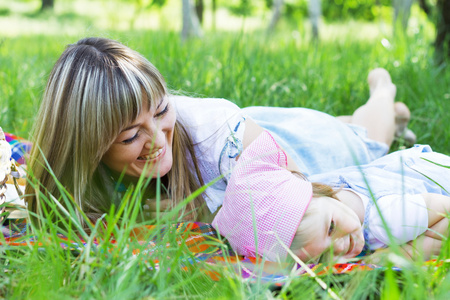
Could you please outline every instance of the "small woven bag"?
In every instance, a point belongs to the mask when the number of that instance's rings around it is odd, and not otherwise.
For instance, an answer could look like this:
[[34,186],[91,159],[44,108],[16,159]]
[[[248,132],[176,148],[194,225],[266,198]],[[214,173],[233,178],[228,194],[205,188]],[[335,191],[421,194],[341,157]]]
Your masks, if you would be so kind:
[[5,195],[7,187],[6,183],[8,180],[8,176],[11,171],[11,164],[10,160],[11,154],[11,149],[5,138],[3,131],[0,126],[0,224],[5,219],[6,211],[6,197]]

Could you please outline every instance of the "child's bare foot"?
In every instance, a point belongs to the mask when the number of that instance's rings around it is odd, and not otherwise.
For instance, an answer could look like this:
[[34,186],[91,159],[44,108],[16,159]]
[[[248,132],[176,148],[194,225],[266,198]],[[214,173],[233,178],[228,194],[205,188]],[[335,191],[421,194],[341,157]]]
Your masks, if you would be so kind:
[[370,94],[371,96],[377,93],[387,93],[394,98],[396,93],[396,86],[392,82],[391,78],[387,70],[380,68],[376,68],[369,72],[368,78],[368,82],[370,90]]
[[396,128],[395,135],[396,138],[400,138],[404,140],[407,145],[413,145],[416,141],[416,136],[413,131],[407,128],[411,115],[409,108],[404,103],[400,102],[394,102],[395,118],[395,124]]
[[394,105],[395,116],[396,136],[400,136],[403,133],[407,126],[409,122],[410,118],[410,111],[408,107],[402,102],[395,102]]

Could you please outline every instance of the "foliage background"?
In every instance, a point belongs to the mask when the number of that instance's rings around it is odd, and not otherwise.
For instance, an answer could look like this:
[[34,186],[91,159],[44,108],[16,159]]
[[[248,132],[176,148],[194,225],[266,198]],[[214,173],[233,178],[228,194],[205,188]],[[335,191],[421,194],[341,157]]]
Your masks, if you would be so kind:
[[[419,143],[431,144],[436,151],[449,153],[449,138],[446,122],[450,102],[449,73],[445,63],[437,66],[432,45],[435,29],[420,9],[414,5],[407,32],[394,38],[392,34],[392,9],[383,1],[374,6],[372,1],[324,1],[324,11],[342,12],[335,18],[332,14],[322,20],[319,44],[311,43],[310,25],[303,9],[297,9],[290,16],[288,7],[275,32],[269,35],[264,31],[271,15],[264,1],[250,2],[255,8],[250,16],[237,16],[230,13],[228,6],[239,5],[239,1],[222,2],[217,11],[217,25],[215,29],[209,25],[212,19],[209,6],[205,10],[205,37],[182,42],[179,37],[181,10],[178,1],[169,0],[162,6],[153,6],[136,15],[136,1],[56,1],[54,11],[38,12],[40,1],[28,0],[0,4],[4,15],[0,17],[1,113],[0,120],[5,130],[27,137],[44,88],[46,78],[53,64],[66,45],[86,36],[101,36],[117,39],[142,53],[159,68],[171,88],[206,97],[223,97],[234,101],[241,106],[257,105],[300,106],[321,110],[333,115],[351,114],[355,108],[365,102],[369,95],[366,79],[369,70],[375,67],[383,67],[389,70],[398,88],[398,100],[407,103],[413,112],[411,127],[417,134]],[[351,16],[364,16],[368,6],[372,12],[378,12],[372,21],[360,21]],[[287,1],[289,5],[305,6],[306,1]]]

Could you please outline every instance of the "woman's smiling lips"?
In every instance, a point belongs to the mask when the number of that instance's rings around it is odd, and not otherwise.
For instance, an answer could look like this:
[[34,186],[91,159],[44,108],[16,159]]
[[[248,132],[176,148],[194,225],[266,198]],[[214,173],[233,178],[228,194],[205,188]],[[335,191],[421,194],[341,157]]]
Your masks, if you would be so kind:
[[152,160],[156,160],[164,156],[166,148],[167,147],[164,147],[150,154],[143,156],[139,156],[137,159],[140,161],[146,162]]

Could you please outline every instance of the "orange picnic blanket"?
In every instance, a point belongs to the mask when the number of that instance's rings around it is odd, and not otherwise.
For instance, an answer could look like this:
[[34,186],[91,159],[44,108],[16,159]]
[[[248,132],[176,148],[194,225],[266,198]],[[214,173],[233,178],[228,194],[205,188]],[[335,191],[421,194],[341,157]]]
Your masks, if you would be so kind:
[[[137,256],[145,255],[145,259],[152,259],[152,268],[159,268],[159,258],[154,255],[158,247],[161,247],[161,240],[166,232],[175,230],[177,234],[176,243],[186,245],[189,251],[182,260],[181,268],[188,270],[190,266],[197,264],[218,265],[231,269],[244,279],[264,281],[278,285],[282,285],[288,278],[288,270],[281,268],[278,263],[266,261],[253,257],[245,257],[236,255],[227,241],[218,236],[211,224],[196,222],[188,222],[159,227],[151,225],[142,226],[131,230],[131,238],[145,247],[133,250],[133,254]],[[36,238],[29,233],[28,225],[24,219],[2,224],[2,231],[3,237],[0,242],[3,246],[12,247],[22,247],[36,244]],[[384,268],[380,266],[366,264],[360,262],[354,263],[336,264],[330,267],[319,264],[308,264],[309,268],[318,275],[331,273],[342,274],[360,270],[371,270]],[[58,234],[59,242],[62,248],[79,251],[83,251],[86,244],[82,239],[77,242],[70,241],[63,234]],[[217,273],[208,271],[208,275],[214,280],[221,278]],[[308,273],[299,265],[297,274],[301,276]],[[152,234],[149,239],[149,232],[158,231],[158,234]],[[93,245],[98,245],[101,241],[95,240]],[[115,243],[114,239],[109,242]]]

